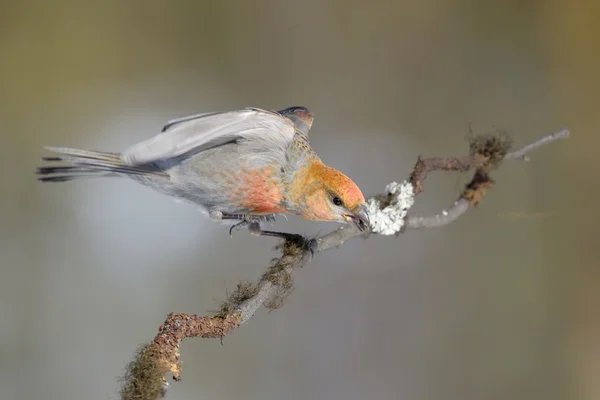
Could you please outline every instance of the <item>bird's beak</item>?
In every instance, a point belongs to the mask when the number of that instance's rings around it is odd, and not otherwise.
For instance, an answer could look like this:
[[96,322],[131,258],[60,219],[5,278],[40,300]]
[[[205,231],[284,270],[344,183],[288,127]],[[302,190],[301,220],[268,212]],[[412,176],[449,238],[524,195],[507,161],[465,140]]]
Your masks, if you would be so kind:
[[360,206],[357,211],[352,214],[345,214],[344,217],[349,224],[352,223],[356,225],[360,231],[370,230],[370,224],[368,215],[365,206]]

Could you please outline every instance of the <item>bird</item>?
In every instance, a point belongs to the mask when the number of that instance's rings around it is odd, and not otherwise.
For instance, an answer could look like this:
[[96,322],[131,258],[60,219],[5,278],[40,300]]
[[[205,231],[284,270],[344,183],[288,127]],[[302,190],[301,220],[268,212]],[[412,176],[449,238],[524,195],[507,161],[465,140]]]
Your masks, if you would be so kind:
[[107,177],[126,177],[166,195],[196,204],[213,220],[235,220],[229,231],[247,225],[251,234],[291,239],[298,238],[295,234],[262,230],[260,222],[273,222],[276,214],[295,214],[306,220],[336,222],[354,225],[361,231],[367,231],[370,225],[364,196],[356,183],[343,173],[323,163],[310,144],[308,135],[314,120],[313,114],[304,106],[294,106],[277,111],[248,107],[243,109],[192,115],[168,121],[157,135],[132,145],[121,152],[94,151],[63,147],[44,147],[58,155],[41,158],[47,165],[37,168],[38,180],[42,182],[65,182],[84,178]]

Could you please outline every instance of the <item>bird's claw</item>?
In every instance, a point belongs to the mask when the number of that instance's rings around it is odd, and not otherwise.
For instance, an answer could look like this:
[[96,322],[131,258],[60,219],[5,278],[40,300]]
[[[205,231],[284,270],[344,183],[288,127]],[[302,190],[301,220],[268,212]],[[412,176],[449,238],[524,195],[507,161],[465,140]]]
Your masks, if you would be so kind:
[[317,239],[313,239],[315,238],[311,239],[309,239],[306,244],[307,248],[311,255],[310,256],[310,260],[312,260],[312,259],[318,250],[318,244]]
[[232,234],[234,229],[237,231],[241,229],[244,226],[248,224],[248,221],[245,221],[245,220],[238,223],[234,224],[230,227],[229,232],[230,237],[232,237]]
[[306,251],[310,252],[310,258],[312,258],[318,250],[318,243],[316,239],[309,239],[302,235],[298,234],[290,234],[284,239],[289,243],[291,243],[297,246]]
[[230,227],[229,232],[230,238],[234,230],[239,230],[245,226],[249,226],[251,233],[258,234],[261,232],[260,225],[261,222],[267,222],[273,224],[275,221],[275,214],[261,215],[254,215],[232,214],[223,214],[221,219],[236,219],[241,220],[241,222],[234,224]]

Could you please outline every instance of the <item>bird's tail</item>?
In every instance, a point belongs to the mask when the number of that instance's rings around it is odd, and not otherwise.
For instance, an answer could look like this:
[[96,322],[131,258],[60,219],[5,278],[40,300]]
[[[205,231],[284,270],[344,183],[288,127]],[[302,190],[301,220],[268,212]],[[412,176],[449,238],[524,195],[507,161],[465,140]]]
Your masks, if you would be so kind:
[[50,163],[67,162],[69,165],[62,165],[42,166],[37,169],[38,180],[44,182],[64,182],[80,178],[103,177],[109,177],[129,175],[140,175],[162,177],[168,177],[168,175],[152,164],[133,166],[125,164],[118,153],[101,152],[59,147],[45,147],[46,149],[59,154],[59,156],[42,158],[43,161]]

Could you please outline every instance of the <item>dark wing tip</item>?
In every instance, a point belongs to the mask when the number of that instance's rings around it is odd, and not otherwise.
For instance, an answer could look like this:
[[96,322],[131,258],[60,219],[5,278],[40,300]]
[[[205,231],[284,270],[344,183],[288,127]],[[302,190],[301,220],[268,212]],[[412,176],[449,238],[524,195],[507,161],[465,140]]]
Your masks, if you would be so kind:
[[307,107],[301,106],[292,106],[288,107],[279,111],[279,113],[294,113],[299,112],[310,113],[309,109]]
[[314,119],[314,117],[307,107],[301,106],[292,106],[278,111],[278,113],[292,120],[295,124],[297,129],[301,131],[305,134],[307,134],[311,127]]

